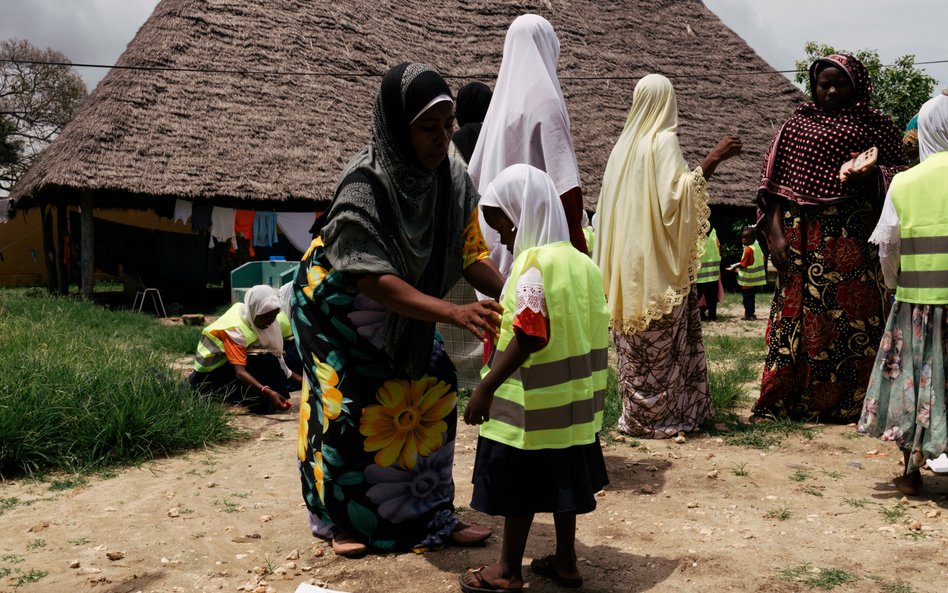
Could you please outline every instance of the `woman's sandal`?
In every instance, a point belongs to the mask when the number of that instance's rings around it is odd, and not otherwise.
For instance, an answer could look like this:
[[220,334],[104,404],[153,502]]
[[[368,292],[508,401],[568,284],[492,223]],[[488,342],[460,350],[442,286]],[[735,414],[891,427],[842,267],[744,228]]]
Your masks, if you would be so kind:
[[577,588],[582,586],[584,581],[582,577],[567,578],[562,576],[557,572],[554,561],[555,556],[551,554],[543,558],[534,559],[529,566],[535,574],[549,578],[557,584],[566,588]]
[[492,533],[490,528],[478,525],[469,525],[459,522],[454,531],[449,535],[449,539],[452,544],[462,546],[474,546],[482,543],[489,538]]
[[333,536],[331,544],[335,554],[349,558],[359,558],[365,556],[367,552],[367,546],[363,543],[350,535],[343,533],[337,533]]
[[[499,592],[510,593],[521,593],[524,588],[506,588],[500,587],[490,582],[481,572],[486,566],[475,569],[469,569],[464,573],[459,576],[459,581],[460,587],[463,593],[495,593]],[[469,574],[473,579],[474,583],[470,583],[465,580]]]

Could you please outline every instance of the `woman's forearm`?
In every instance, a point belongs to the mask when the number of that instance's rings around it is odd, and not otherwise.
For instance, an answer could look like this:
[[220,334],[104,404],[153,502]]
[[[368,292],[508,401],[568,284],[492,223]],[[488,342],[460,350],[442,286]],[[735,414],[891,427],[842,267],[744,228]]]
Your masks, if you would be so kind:
[[437,322],[451,322],[450,310],[454,305],[443,300],[426,294],[418,290],[397,276],[386,274],[384,275],[366,275],[359,279],[358,285],[361,292],[387,309],[401,316],[424,321]]

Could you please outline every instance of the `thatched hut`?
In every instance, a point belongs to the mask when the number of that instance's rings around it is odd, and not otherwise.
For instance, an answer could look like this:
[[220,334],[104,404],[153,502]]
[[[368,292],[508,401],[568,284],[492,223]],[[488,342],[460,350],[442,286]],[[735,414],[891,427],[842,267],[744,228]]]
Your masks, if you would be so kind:
[[304,0],[162,0],[106,77],[91,94],[75,118],[15,187],[10,197],[13,210],[46,204],[87,206],[82,211],[103,208],[152,208],[175,198],[260,210],[314,210],[330,199],[341,166],[368,139],[370,107],[382,72],[397,62],[412,60],[435,64],[456,88],[473,78],[492,83],[500,63],[505,32],[512,19],[525,12],[541,13],[553,23],[561,41],[560,77],[569,108],[587,202],[594,205],[604,164],[625,120],[635,80],[651,71],[665,74],[675,81],[681,114],[681,141],[689,161],[695,164],[722,134],[735,133],[744,139],[745,155],[721,168],[710,187],[716,204],[745,208],[751,204],[762,157],[775,129],[802,96],[788,80],[773,70],[698,0],[556,0],[395,2],[391,0],[339,2]]

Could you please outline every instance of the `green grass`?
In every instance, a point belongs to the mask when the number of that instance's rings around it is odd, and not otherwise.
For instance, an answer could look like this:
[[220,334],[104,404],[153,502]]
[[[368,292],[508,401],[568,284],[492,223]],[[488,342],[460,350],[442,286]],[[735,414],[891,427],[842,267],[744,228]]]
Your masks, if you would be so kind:
[[747,476],[751,473],[746,469],[746,462],[739,465],[735,464],[733,468],[732,467],[732,472],[734,475],[740,477]]
[[746,403],[749,395],[746,384],[759,378],[760,370],[760,354],[764,347],[763,339],[756,337],[751,338],[719,335],[704,337],[704,343],[709,363],[709,385],[715,413],[709,423],[734,423],[737,419],[736,410],[742,403]]
[[785,419],[778,419],[773,421],[754,424],[748,424],[736,422],[728,424],[726,430],[713,432],[722,436],[727,444],[737,446],[759,449],[766,449],[780,445],[785,438],[793,434],[799,434],[808,439],[812,439],[815,433],[814,429],[801,423]]
[[801,482],[807,480],[809,477],[809,473],[803,470],[797,470],[789,476],[792,481]]
[[153,317],[133,312],[113,312],[75,298],[49,297],[39,290],[0,290],[0,384],[0,479],[59,470],[74,474],[135,463],[233,437],[235,432],[226,409],[185,389],[183,381],[168,370],[170,360],[194,351],[200,328],[162,325]]
[[883,583],[881,589],[882,593],[913,593],[913,590],[910,585],[900,582],[887,582]]
[[763,516],[768,519],[775,519],[780,521],[784,521],[789,519],[793,515],[788,506],[785,505],[780,508],[770,510]]
[[35,539],[28,542],[27,546],[27,550],[34,550],[40,548],[46,547],[46,542],[42,539]]
[[780,571],[781,578],[792,581],[801,583],[811,588],[818,588],[824,590],[831,590],[839,586],[857,581],[859,577],[849,572],[841,569],[833,568],[828,568],[817,571],[813,571],[809,563],[804,562],[797,566],[784,569]]
[[855,508],[863,508],[872,501],[866,498],[856,499],[852,499],[848,498],[844,500],[844,503]]
[[81,475],[76,475],[61,479],[52,479],[49,486],[49,490],[54,491],[60,491],[72,489],[87,484],[87,479]]
[[893,507],[886,507],[884,506],[879,510],[887,522],[894,523],[905,516],[907,512],[907,506],[897,502]]
[[618,390],[617,376],[614,368],[610,368],[607,380],[607,387],[603,415],[603,426],[602,433],[608,435],[617,429],[619,419],[621,415],[621,399]]

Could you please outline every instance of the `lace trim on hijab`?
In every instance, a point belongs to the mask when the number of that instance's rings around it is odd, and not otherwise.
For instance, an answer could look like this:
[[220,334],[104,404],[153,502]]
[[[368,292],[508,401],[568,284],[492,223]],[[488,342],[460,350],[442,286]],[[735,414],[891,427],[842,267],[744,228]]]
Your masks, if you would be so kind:
[[629,317],[618,320],[610,320],[610,327],[625,333],[634,333],[646,330],[651,323],[662,318],[684,302],[697,278],[697,274],[700,268],[700,259],[705,251],[705,244],[710,227],[710,209],[708,203],[707,181],[704,177],[702,168],[698,165],[688,176],[687,182],[695,195],[696,205],[697,229],[694,239],[694,248],[688,267],[688,280],[685,285],[677,288],[669,287],[661,297],[648,305],[644,316]]

